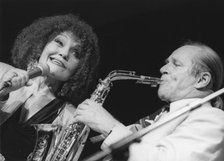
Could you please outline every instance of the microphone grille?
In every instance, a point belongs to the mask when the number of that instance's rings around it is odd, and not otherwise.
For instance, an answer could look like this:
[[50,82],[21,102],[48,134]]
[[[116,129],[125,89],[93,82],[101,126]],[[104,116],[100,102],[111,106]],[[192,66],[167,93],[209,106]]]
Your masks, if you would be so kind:
[[38,66],[37,67],[41,69],[42,73],[41,75],[47,75],[49,72],[49,66],[46,64],[38,64]]

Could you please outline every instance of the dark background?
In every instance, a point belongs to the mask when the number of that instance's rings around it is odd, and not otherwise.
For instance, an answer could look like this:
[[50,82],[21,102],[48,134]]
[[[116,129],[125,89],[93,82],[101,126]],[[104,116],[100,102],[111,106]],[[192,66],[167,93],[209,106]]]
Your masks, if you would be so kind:
[[[223,17],[224,19],[224,3],[220,0],[0,0],[1,4],[0,9],[0,49],[1,61],[9,63],[10,59],[10,49],[16,36],[23,28],[31,23],[36,18],[58,14],[73,13],[78,15],[92,26],[99,38],[99,43],[101,50],[101,59],[99,77],[104,79],[107,74],[113,70],[121,69],[124,70],[136,71],[137,74],[158,77],[160,76],[159,69],[163,65],[164,61],[171,53],[175,49],[187,40],[200,41],[208,45],[218,52],[223,59],[224,48],[223,44],[224,30]],[[153,88],[148,85],[136,84],[131,81],[115,81],[104,104],[105,108],[111,112],[115,117],[127,124],[129,124],[146,115],[155,111],[157,107],[163,104],[157,97],[157,89]]]

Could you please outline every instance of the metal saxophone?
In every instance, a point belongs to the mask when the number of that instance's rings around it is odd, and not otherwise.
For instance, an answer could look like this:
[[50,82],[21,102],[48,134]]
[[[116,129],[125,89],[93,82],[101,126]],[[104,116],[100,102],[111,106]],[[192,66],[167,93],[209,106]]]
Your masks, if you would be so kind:
[[[35,125],[37,132],[37,138],[36,145],[33,152],[29,155],[27,161],[77,161],[84,147],[85,143],[90,131],[89,127],[82,123],[75,123],[68,125],[68,127],[57,127],[52,124],[43,124]],[[134,71],[118,70],[114,70],[108,74],[106,78],[102,80],[100,79],[96,89],[91,95],[90,99],[98,103],[103,104],[110,90],[113,81],[122,80],[135,80],[137,83],[150,85],[155,88],[160,83],[160,79],[155,77],[146,76],[140,75],[136,75]]]

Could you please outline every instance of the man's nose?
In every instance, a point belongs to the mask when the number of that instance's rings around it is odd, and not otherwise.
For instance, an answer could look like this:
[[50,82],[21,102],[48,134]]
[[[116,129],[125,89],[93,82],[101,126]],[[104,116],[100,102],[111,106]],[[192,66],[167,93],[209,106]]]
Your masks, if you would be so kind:
[[168,64],[166,64],[160,68],[160,73],[163,74],[167,74],[168,72]]

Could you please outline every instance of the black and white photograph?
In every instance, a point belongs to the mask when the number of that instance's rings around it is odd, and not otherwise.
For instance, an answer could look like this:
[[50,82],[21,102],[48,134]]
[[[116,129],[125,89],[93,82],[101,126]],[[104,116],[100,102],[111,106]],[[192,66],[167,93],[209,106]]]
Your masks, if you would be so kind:
[[0,0],[0,161],[224,161],[224,83],[224,22],[224,2],[220,0]]

